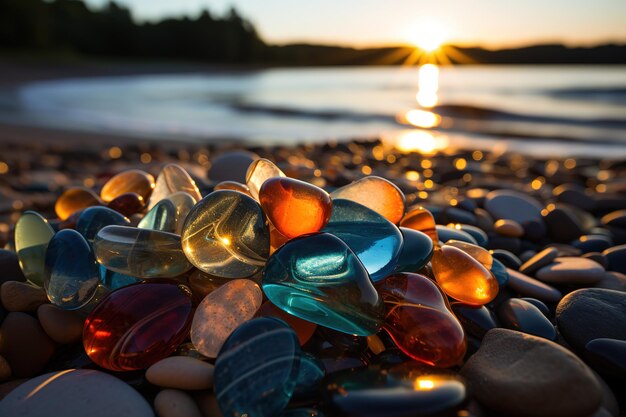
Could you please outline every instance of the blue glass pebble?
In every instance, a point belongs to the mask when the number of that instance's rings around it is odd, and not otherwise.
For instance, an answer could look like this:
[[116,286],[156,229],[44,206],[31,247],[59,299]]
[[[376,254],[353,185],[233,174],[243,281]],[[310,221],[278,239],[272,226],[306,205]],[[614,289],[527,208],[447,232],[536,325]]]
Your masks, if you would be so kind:
[[278,416],[286,407],[290,400],[297,382],[301,353],[297,335],[284,321],[271,317],[261,317],[249,321],[240,326],[231,334],[222,347],[216,360],[214,374],[214,390],[220,410],[224,416],[242,416],[255,417]]
[[90,244],[94,240],[99,230],[110,225],[130,226],[130,220],[116,211],[107,207],[99,206],[95,206],[84,209],[81,213],[76,224],[76,229]]
[[427,235],[419,231],[403,227],[399,227],[403,238],[403,242],[400,254],[394,272],[417,272],[429,262],[433,254],[434,249],[434,245],[431,238]]
[[509,280],[509,275],[505,266],[497,259],[493,257],[493,262],[490,270],[496,279],[500,288],[506,286]]
[[364,267],[356,256],[344,242],[336,236],[326,233],[318,233],[290,240],[280,248],[269,258],[262,275],[262,284],[263,290],[270,301],[283,310],[298,317],[342,332],[364,336],[376,333],[381,327],[385,314],[383,304]]
[[92,248],[82,235],[73,229],[65,229],[56,233],[50,241],[46,253],[45,263],[44,286],[50,301],[61,308],[69,310],[79,309],[88,303],[94,295],[99,285],[99,269]]
[[364,206],[349,200],[338,199],[333,201],[333,208],[330,220],[322,232],[330,233],[338,237],[345,242],[356,255],[366,268],[373,282],[377,282],[393,272],[401,251],[402,241],[402,236],[398,228],[378,213]]
[[450,240],[457,240],[473,244],[478,245],[476,239],[466,232],[462,230],[451,227],[440,225],[436,225],[437,233],[441,242],[445,243]]

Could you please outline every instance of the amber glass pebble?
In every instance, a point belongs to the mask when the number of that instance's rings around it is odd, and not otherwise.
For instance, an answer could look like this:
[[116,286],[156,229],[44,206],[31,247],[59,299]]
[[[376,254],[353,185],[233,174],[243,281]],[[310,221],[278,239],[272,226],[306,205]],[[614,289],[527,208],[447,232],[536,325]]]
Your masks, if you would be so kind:
[[215,185],[214,189],[215,191],[220,190],[232,190],[241,192],[250,196],[253,196],[250,194],[250,190],[247,185],[240,183],[236,181],[223,181]]
[[483,305],[489,302],[495,298],[498,292],[499,288],[497,281],[490,271],[484,267],[481,263],[462,250],[452,246],[443,245],[441,248],[436,249],[431,260],[433,272],[438,283],[446,294],[455,299],[471,305]]
[[400,226],[423,232],[430,237],[436,246],[439,242],[435,220],[431,212],[422,207],[417,207],[410,210],[400,221]]
[[276,177],[285,177],[285,174],[272,162],[266,159],[257,159],[250,165],[246,174],[246,183],[253,198],[258,199],[259,197],[259,192],[261,187],[266,180]]
[[401,190],[391,182],[383,178],[375,176],[368,176],[338,189],[331,193],[332,199],[348,199],[363,205],[377,212],[391,222],[396,224],[403,218],[405,211],[405,197]]
[[259,190],[259,201],[264,211],[272,223],[281,234],[289,238],[297,237],[304,234],[318,232],[328,223],[332,210],[332,203],[329,195],[324,190],[311,184],[296,179],[277,177],[265,181]]
[[491,269],[493,262],[493,258],[491,254],[485,249],[479,246],[469,243],[461,241],[455,240],[450,240],[446,242],[446,246],[453,246],[469,254],[470,255],[488,269]]
[[68,189],[60,195],[55,204],[55,212],[59,219],[64,220],[68,219],[74,212],[85,208],[102,204],[101,200],[99,198],[94,192],[89,189],[81,187],[75,187]]
[[289,241],[289,238],[280,233],[270,222],[269,226],[270,236],[270,256],[274,252],[280,247],[284,244]]
[[107,203],[126,193],[133,192],[141,195],[143,199],[147,201],[150,196],[155,185],[154,178],[152,175],[141,170],[134,169],[121,172],[109,179],[102,188],[100,195],[103,201],[107,202]]

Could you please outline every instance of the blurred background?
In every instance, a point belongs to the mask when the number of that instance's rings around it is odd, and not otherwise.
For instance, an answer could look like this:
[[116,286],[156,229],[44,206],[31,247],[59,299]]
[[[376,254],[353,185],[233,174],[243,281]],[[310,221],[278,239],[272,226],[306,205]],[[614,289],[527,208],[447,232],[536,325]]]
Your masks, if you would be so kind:
[[96,0],[0,0],[0,139],[19,136],[25,140],[63,140],[64,133],[103,134],[124,138],[264,144],[283,144],[381,138],[401,150],[431,152],[449,147],[511,151],[537,155],[590,155],[626,158],[626,2],[618,0],[568,0],[508,2],[493,0],[428,2],[404,0],[319,1],[313,2],[234,0],[122,0],[115,2]]

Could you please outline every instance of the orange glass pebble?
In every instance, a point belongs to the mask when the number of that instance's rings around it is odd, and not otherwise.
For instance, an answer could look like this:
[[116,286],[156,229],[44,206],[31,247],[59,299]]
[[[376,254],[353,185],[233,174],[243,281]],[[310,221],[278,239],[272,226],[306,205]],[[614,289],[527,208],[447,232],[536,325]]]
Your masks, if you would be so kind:
[[109,202],[123,194],[133,192],[139,194],[146,202],[150,196],[155,185],[155,180],[152,175],[141,170],[130,170],[124,171],[114,176],[105,183],[100,194],[103,201]]
[[289,240],[289,238],[280,233],[270,222],[269,226],[270,234],[270,255]]
[[351,200],[367,207],[377,212],[391,222],[396,224],[403,218],[405,211],[405,197],[401,190],[389,181],[383,178],[375,176],[368,176],[366,177],[340,188],[331,193],[332,199],[346,199]]
[[332,210],[332,204],[329,194],[317,186],[295,179],[283,177],[276,177],[265,181],[259,190],[259,201],[264,211],[272,223],[280,233],[289,238],[320,231],[329,221]]
[[252,196],[250,193],[250,190],[247,185],[234,181],[223,181],[215,185],[214,189],[215,191],[220,190],[232,190],[241,192],[247,195]]
[[80,187],[75,187],[67,190],[58,198],[55,204],[55,211],[60,220],[66,220],[75,212],[92,206],[101,205],[102,203],[98,196],[94,192],[89,189]]
[[466,341],[463,327],[452,312],[448,303],[440,288],[427,277],[412,273],[399,273],[387,277],[376,284],[376,288],[383,300],[387,309],[387,313],[383,327],[402,351],[414,359],[437,367],[449,367],[461,363],[466,351]]
[[262,158],[255,161],[250,165],[246,174],[246,183],[253,198],[258,200],[259,196],[259,191],[264,182],[270,178],[279,177],[285,177],[285,174],[271,161]]
[[422,232],[428,235],[433,241],[437,245],[439,241],[434,217],[430,211],[422,207],[418,207],[410,210],[400,221],[400,226],[408,228]]
[[452,239],[447,241],[446,244],[448,246],[453,246],[467,253],[479,262],[488,269],[490,270],[493,264],[493,258],[491,254],[485,249],[479,246],[469,243],[462,241]]
[[452,246],[444,245],[440,248],[436,249],[431,260],[432,268],[437,282],[448,296],[467,304],[476,305],[483,305],[489,302],[495,298],[498,292],[499,288],[497,281],[490,271],[470,255],[462,250]]

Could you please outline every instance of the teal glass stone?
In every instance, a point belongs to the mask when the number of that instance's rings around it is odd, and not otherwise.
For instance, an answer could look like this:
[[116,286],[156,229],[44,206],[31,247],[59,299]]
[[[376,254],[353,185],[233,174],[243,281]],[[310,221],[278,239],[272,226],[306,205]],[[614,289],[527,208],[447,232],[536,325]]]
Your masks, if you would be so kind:
[[436,225],[437,234],[438,234],[440,242],[445,243],[450,240],[456,240],[478,245],[477,241],[473,236],[466,232],[462,230],[447,226],[440,225]]
[[395,272],[417,272],[429,262],[433,254],[434,249],[434,245],[432,240],[429,236],[422,232],[404,227],[399,227],[403,238],[403,242],[400,254],[395,268]]
[[294,331],[283,321],[272,317],[262,317],[248,321],[237,328],[228,338],[222,347],[216,360],[214,372],[214,390],[219,407],[223,416],[241,416],[256,417],[279,416],[291,399],[297,381],[301,355],[298,338]]
[[44,277],[46,249],[55,232],[46,219],[36,212],[32,211],[26,211],[20,217],[16,223],[15,228],[15,248],[18,258],[20,267],[27,280],[38,287],[42,287],[44,282]]
[[262,287],[269,300],[278,307],[291,314],[314,323],[346,333],[364,336],[376,333],[382,325],[385,314],[383,303],[368,276],[366,269],[349,247],[339,237],[326,233],[319,233],[292,239],[280,248],[270,257],[262,274]]
[[99,284],[99,272],[97,263],[90,245],[80,233],[71,229],[65,229],[60,231],[51,239],[47,249],[45,261],[45,274],[44,287],[51,302],[61,308],[69,310],[79,309],[87,304],[97,291]]
[[496,279],[500,288],[506,286],[509,280],[509,275],[506,268],[503,263],[494,257],[492,265],[490,270]]
[[107,269],[103,266],[99,264],[99,272],[100,282],[102,286],[111,291],[133,284],[137,283],[142,282],[142,280],[134,277],[117,272],[112,271]]
[[322,362],[314,356],[308,353],[302,352],[296,386],[294,392],[294,397],[307,397],[312,395],[319,391],[320,384],[326,373],[325,368]]
[[111,225],[130,226],[130,220],[116,211],[107,207],[99,206],[85,208],[81,213],[76,224],[76,229],[90,244],[94,240],[99,230],[107,226]]
[[393,272],[401,252],[402,236],[398,228],[382,216],[374,211],[353,201],[342,199],[333,200],[333,208],[330,220],[322,232],[333,234],[345,242],[356,255],[367,270],[372,281],[377,282]]
[[155,204],[141,220],[138,224],[138,228],[143,229],[156,230],[175,234],[177,222],[177,211],[176,207],[172,201],[166,198]]

